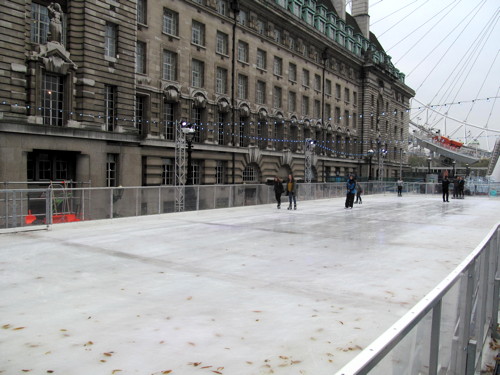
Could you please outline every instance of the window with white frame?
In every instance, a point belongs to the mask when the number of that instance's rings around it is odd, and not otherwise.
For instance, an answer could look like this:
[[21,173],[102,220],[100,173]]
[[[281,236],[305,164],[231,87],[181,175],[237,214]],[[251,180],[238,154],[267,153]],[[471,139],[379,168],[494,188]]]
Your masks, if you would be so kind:
[[105,56],[109,57],[116,58],[117,52],[117,44],[118,26],[115,24],[108,22],[107,21],[105,28]]
[[174,185],[175,181],[174,170],[175,165],[174,164],[174,160],[170,158],[166,158],[162,159],[162,185]]
[[63,125],[64,101],[64,93],[63,76],[53,74],[45,73],[42,78],[43,82],[41,97],[43,105],[43,123],[46,125],[61,126]]
[[238,83],[237,81],[238,87],[238,99],[247,99],[248,97],[248,77],[244,75],[240,74],[238,74]]
[[266,83],[263,81],[257,81],[256,86],[256,103],[259,104],[265,104],[266,100]]
[[203,62],[199,60],[193,59],[192,62],[191,86],[200,88],[204,86],[204,64]]
[[275,86],[273,90],[273,107],[276,108],[281,108],[282,106],[282,89],[281,87]]
[[179,18],[179,17],[178,13],[166,8],[164,8],[163,17],[163,32],[169,35],[176,36],[178,36]]
[[216,164],[216,184],[224,184],[226,179],[225,180],[226,172],[226,162],[224,161],[220,161],[219,159]]
[[276,27],[274,29],[274,41],[281,44],[282,42],[282,30]]
[[192,167],[191,172],[192,181],[193,185],[199,185],[201,182],[201,164],[199,160],[192,160],[191,167]]
[[226,16],[228,13],[228,1],[226,0],[217,0],[216,5],[216,9],[218,13],[224,16]]
[[204,46],[205,44],[205,25],[197,21],[192,20],[192,37],[191,42],[196,45],[200,46]]
[[278,76],[282,76],[283,64],[283,62],[281,58],[276,56],[274,57],[273,68],[273,73]]
[[258,69],[266,70],[266,65],[267,55],[266,51],[259,49],[257,49],[256,61],[256,65]]
[[135,108],[135,127],[141,131],[141,133],[145,130],[146,117],[145,119],[146,112],[146,103],[147,97],[146,97],[142,95],[136,95]]
[[177,54],[171,51],[165,50],[164,49],[163,58],[163,79],[171,81],[176,81],[177,79]]
[[245,167],[245,168],[243,172],[243,182],[250,183],[257,183],[258,181],[258,175],[259,175],[258,171],[258,167],[254,164],[250,164]]
[[147,73],[146,72],[146,43],[145,43],[141,41],[137,41],[136,44],[136,73],[143,74]]
[[227,77],[228,73],[227,69],[221,67],[217,67],[216,72],[216,93],[219,94],[227,94]]
[[237,51],[238,61],[241,62],[248,63],[249,61],[249,48],[248,43],[241,41],[239,41],[238,44]]
[[217,31],[216,38],[216,53],[228,56],[228,35],[220,31]]
[[30,38],[31,42],[38,44],[45,44],[47,41],[48,32],[49,28],[49,21],[48,10],[46,6],[33,2],[31,4],[31,31]]
[[107,187],[114,187],[118,186],[118,155],[116,154],[107,154],[106,173],[106,181]]
[[104,92],[105,121],[106,125],[108,131],[114,131],[116,124],[116,108],[117,106],[116,99],[117,101],[116,94],[117,91],[116,86],[110,85],[105,85]]
[[175,104],[173,103],[164,102],[164,114],[163,118],[165,126],[165,138],[168,140],[174,140],[175,138],[175,125],[176,127],[175,120]]

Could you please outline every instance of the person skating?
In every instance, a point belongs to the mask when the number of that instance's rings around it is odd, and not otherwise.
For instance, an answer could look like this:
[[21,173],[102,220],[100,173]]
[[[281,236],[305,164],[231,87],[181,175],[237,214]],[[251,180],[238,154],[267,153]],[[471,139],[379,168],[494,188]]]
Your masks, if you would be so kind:
[[277,175],[274,179],[274,188],[275,196],[277,203],[277,208],[280,209],[281,205],[281,197],[284,191],[284,188],[281,180]]
[[289,174],[286,186],[286,195],[288,196],[289,202],[288,210],[292,210],[292,201],[293,203],[293,209],[295,210],[297,209],[296,196],[296,183],[292,174]]
[[442,180],[442,194],[443,202],[449,202],[449,187],[450,181],[449,181],[447,176],[444,176]]
[[356,201],[354,203],[358,204],[356,203],[362,204],[362,200],[361,195],[363,191],[363,190],[359,182],[357,182],[356,187]]
[[397,188],[398,196],[401,197],[402,197],[403,184],[403,180],[400,178],[397,182]]
[[354,197],[356,193],[356,181],[354,180],[354,176],[350,175],[348,180],[346,184],[347,193],[346,194],[345,208],[347,209],[349,208],[353,208]]

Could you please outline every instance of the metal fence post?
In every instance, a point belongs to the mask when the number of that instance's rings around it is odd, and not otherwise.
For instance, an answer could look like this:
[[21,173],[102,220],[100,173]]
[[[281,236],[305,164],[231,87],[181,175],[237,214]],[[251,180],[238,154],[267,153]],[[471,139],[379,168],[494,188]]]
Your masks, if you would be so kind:
[[441,318],[442,304],[442,300],[439,301],[434,307],[432,311],[431,338],[430,336],[430,348],[429,371],[429,375],[438,375],[439,344],[440,340]]

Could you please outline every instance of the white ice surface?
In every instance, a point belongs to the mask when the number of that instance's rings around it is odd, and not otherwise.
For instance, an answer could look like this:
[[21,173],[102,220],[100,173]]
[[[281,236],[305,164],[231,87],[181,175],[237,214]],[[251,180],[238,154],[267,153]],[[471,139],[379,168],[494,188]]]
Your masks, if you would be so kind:
[[298,202],[298,211],[279,210],[269,205],[55,225],[47,231],[0,234],[0,374],[108,375],[150,374],[301,375],[332,375],[389,327],[458,265],[500,219],[500,199],[470,198],[443,203],[440,196],[364,196],[364,203],[345,211],[343,199]]

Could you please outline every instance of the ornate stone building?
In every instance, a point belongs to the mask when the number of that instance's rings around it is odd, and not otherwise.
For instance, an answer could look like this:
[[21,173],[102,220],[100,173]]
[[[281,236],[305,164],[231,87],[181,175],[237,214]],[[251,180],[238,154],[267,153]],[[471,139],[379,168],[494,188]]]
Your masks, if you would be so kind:
[[[90,183],[94,186],[128,186],[174,184],[175,130],[180,121],[187,121],[195,131],[192,152],[192,175],[194,184],[259,183],[291,172],[298,178],[304,178],[305,141],[314,143],[312,161],[313,181],[324,181],[351,173],[363,176],[396,177],[404,160],[408,128],[409,100],[414,94],[369,29],[368,0],[353,0],[352,14],[347,13],[342,0],[87,0],[76,1],[10,0],[1,7],[0,92],[0,181],[46,181],[63,179]],[[369,150],[374,150],[374,163],[369,162]],[[375,163],[382,155],[384,163]]]

